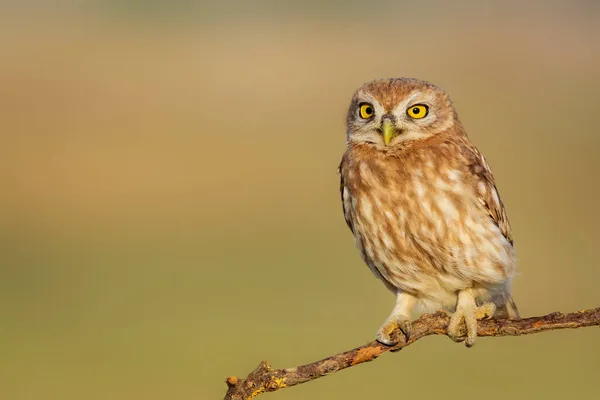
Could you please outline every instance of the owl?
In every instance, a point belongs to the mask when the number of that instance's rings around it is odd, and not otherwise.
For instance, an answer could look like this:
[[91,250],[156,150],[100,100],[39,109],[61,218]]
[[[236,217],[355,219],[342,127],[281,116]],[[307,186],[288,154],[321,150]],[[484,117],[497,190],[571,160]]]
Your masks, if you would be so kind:
[[353,96],[347,116],[347,146],[339,168],[344,217],[353,234],[361,256],[372,272],[395,296],[395,307],[375,336],[379,342],[390,346],[398,342],[390,334],[398,327],[408,338],[412,315],[443,309],[452,314],[448,328],[448,335],[455,340],[461,341],[466,327],[466,346],[473,346],[477,336],[477,320],[485,317],[516,318],[519,313],[511,297],[511,281],[515,273],[516,263],[510,225],[490,168],[480,152],[470,141],[447,92],[432,83],[410,78],[374,80],[359,88]]

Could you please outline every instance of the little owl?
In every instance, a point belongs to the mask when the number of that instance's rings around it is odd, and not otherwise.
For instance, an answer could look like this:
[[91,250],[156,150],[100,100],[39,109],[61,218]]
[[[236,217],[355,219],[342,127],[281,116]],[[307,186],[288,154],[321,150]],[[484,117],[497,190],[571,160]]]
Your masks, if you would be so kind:
[[377,341],[389,345],[396,343],[391,334],[398,327],[408,338],[411,314],[435,311],[441,308],[452,313],[447,333],[455,340],[460,340],[465,322],[467,335],[465,344],[472,347],[477,335],[477,319],[494,315],[500,318],[516,318],[519,314],[509,292],[516,265],[510,226],[504,206],[499,196],[492,173],[483,156],[469,140],[447,93],[442,89],[428,82],[414,79],[402,78],[378,80],[363,85],[353,96],[347,117],[347,148],[340,164],[341,194],[345,219],[354,236],[362,258],[372,271],[396,297],[395,307],[377,334]]

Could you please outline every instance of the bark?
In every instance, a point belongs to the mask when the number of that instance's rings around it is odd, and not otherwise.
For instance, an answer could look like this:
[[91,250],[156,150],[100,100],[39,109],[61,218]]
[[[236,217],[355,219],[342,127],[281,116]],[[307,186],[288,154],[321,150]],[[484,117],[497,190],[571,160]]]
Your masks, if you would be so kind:
[[[393,352],[398,351],[424,337],[432,335],[447,335],[446,329],[449,322],[449,316],[442,312],[424,315],[412,323],[410,337],[407,341],[403,334],[398,331],[394,333],[399,341],[397,345],[387,346],[375,341],[370,342],[351,350],[328,357],[312,363],[291,368],[283,369],[272,369],[267,361],[263,361],[246,378],[242,379],[232,376],[226,379],[228,390],[225,396],[224,400],[249,400],[265,392],[270,392],[307,382],[364,362],[372,361],[382,354],[389,351]],[[490,319],[478,321],[478,336],[516,336],[558,329],[569,329],[600,325],[600,308],[574,312],[568,314],[554,313],[543,316],[512,320],[502,320]]]

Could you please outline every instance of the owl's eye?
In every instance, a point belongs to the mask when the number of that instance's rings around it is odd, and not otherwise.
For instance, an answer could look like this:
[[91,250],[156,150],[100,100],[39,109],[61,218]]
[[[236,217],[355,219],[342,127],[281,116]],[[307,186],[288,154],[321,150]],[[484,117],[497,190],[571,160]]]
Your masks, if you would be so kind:
[[407,113],[411,118],[416,119],[420,119],[425,117],[428,113],[428,107],[425,105],[415,105],[410,107],[407,111]]
[[360,108],[359,113],[361,118],[366,119],[371,118],[374,114],[374,109],[372,105],[368,103],[362,103],[361,105],[360,103]]

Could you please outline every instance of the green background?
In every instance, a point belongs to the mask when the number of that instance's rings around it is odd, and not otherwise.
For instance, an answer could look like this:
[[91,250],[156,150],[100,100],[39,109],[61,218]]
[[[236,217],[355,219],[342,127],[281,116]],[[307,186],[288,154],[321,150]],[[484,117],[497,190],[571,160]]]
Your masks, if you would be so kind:
[[[469,134],[490,162],[512,222],[520,269],[514,283],[514,296],[524,317],[600,306],[598,293],[600,105],[600,7],[594,1],[403,2],[232,2],[29,2],[0,5],[0,367],[0,399],[215,399],[224,396],[226,375],[246,376],[264,358],[279,368],[307,363],[370,341],[393,305],[393,297],[362,263],[342,216],[336,169],[345,147],[344,119],[350,96],[361,83],[379,77],[411,76],[430,80],[449,90]],[[472,350],[441,337],[427,338],[400,352],[301,386],[264,396],[275,399],[369,398],[528,399],[597,398],[599,390],[600,334],[597,327],[514,338],[482,338]]]

